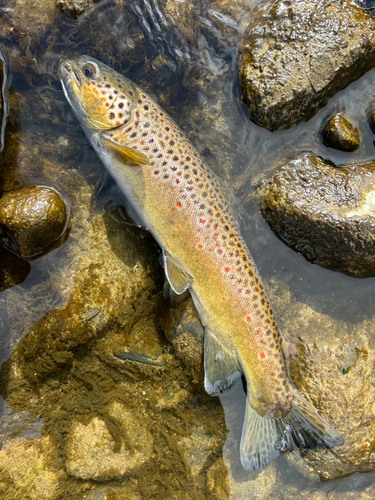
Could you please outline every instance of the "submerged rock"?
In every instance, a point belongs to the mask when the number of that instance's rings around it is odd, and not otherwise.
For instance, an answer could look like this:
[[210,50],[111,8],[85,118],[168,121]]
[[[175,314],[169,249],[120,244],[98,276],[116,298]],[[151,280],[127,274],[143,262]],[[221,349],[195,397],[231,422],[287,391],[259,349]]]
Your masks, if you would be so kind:
[[29,262],[20,258],[14,254],[10,252],[4,248],[0,247],[0,292],[7,289],[20,284],[26,279],[30,272],[31,266]]
[[68,208],[58,192],[48,187],[39,186],[35,187],[23,188],[4,194],[0,201],[0,243],[5,247],[24,258],[30,258],[44,251],[61,236],[66,227],[69,214]]
[[290,363],[290,376],[304,398],[316,408],[321,416],[329,421],[343,435],[344,445],[328,450],[302,450],[301,454],[311,473],[318,474],[322,480],[330,480],[358,472],[375,472],[375,444],[373,438],[375,430],[374,406],[375,402],[373,368],[375,357],[375,325],[374,318],[366,319],[360,318],[351,324],[321,313],[295,299],[286,285],[272,281],[269,287],[270,298],[276,309],[281,327],[297,345],[297,351]]
[[123,405],[114,402],[108,410],[108,414],[117,424],[117,432],[116,439],[111,435],[104,420],[95,417],[86,425],[76,421],[73,422],[68,436],[65,451],[67,459],[66,467],[69,474],[81,479],[91,479],[100,480],[121,479],[124,474],[129,473],[140,467],[151,458],[153,447],[153,440],[151,434],[142,425],[133,413]]
[[274,232],[293,249],[300,253],[310,262],[357,277],[375,276],[375,162],[361,165],[337,168],[333,164],[313,155],[305,154],[294,160],[282,163],[263,184],[260,190],[261,198],[261,209],[263,216]]
[[3,149],[4,145],[5,127],[9,110],[7,80],[7,66],[4,55],[0,51],[0,153]]
[[288,128],[301,121],[310,119],[337,92],[358,78],[375,65],[375,21],[369,13],[361,9],[348,0],[341,0],[334,2],[323,2],[316,0],[278,0],[270,7],[266,7],[257,14],[248,29],[240,54],[240,79],[243,98],[250,112],[251,118],[255,123],[272,131],[281,128]]
[[2,499],[17,500],[25,499],[30,500],[54,500],[61,497],[61,491],[59,487],[59,479],[65,475],[62,470],[57,471],[51,468],[51,462],[57,455],[50,437],[43,437],[42,438],[30,441],[25,441],[4,450],[0,451],[0,494]]
[[360,138],[358,129],[351,124],[341,113],[337,113],[328,120],[324,128],[322,135],[323,141],[326,146],[341,150],[350,152],[356,150],[360,144]]

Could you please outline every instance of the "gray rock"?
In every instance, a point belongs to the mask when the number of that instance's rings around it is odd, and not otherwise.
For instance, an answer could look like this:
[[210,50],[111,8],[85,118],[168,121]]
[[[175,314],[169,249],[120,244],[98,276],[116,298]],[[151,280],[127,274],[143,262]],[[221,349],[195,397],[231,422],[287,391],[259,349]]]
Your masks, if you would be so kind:
[[337,168],[331,163],[313,155],[305,154],[294,160],[281,163],[260,188],[262,214],[273,231],[292,248],[300,253],[310,262],[357,277],[375,276],[375,162],[356,166]]
[[302,120],[308,120],[338,91],[344,88],[375,65],[375,21],[367,11],[362,10],[347,0],[340,0],[333,2],[323,2],[316,0],[278,0],[270,7],[266,7],[258,13],[248,28],[240,55],[240,76],[243,99],[249,109],[252,121],[272,131],[281,128],[288,128]]
[[20,189],[6,193],[0,200],[0,243],[5,247],[24,258],[30,258],[43,252],[62,235],[67,225],[68,209],[63,199],[54,189],[39,186]]
[[356,150],[360,144],[360,138],[358,129],[351,124],[341,113],[337,113],[330,117],[325,126],[322,135],[323,141],[326,146],[349,152]]

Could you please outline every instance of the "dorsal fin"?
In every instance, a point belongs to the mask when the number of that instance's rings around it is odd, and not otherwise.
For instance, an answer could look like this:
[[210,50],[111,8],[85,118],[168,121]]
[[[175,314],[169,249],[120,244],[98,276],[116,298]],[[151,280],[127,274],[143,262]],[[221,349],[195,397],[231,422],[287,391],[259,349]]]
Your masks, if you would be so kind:
[[118,154],[119,154],[124,161],[132,163],[136,165],[145,165],[149,164],[149,160],[147,156],[143,153],[135,149],[124,146],[118,143],[111,138],[105,135],[100,135],[102,141],[105,145],[109,147]]

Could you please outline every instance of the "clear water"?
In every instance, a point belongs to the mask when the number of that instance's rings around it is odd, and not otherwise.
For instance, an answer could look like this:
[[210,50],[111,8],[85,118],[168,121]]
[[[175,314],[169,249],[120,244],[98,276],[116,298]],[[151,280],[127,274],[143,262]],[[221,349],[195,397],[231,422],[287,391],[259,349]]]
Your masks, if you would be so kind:
[[[358,280],[311,265],[276,238],[262,219],[254,192],[258,180],[277,160],[309,150],[340,165],[365,162],[374,158],[374,138],[367,121],[367,112],[374,93],[375,69],[336,96],[308,122],[287,131],[268,132],[251,123],[241,102],[238,84],[237,57],[242,20],[261,4],[255,1],[203,3],[172,1],[159,6],[156,0],[136,0],[124,3],[105,1],[93,4],[75,20],[68,12],[56,11],[55,23],[41,41],[37,56],[38,77],[16,72],[10,74],[11,93],[17,96],[19,107],[19,149],[35,147],[29,157],[34,163],[19,162],[17,169],[23,185],[45,184],[75,193],[67,178],[74,172],[88,178],[94,196],[86,198],[85,212],[87,221],[99,214],[110,200],[113,205],[127,205],[118,188],[107,175],[89,145],[65,99],[56,75],[57,62],[60,58],[79,53],[89,54],[114,67],[141,86],[156,99],[177,122],[211,167],[234,191],[245,206],[250,220],[246,235],[251,252],[266,283],[281,282],[288,286],[292,298],[331,318],[352,324],[374,319],[374,278]],[[298,467],[283,455],[264,471],[246,472],[241,467],[238,449],[244,413],[244,396],[241,384],[237,383],[220,396],[228,432],[223,454],[228,474],[232,499],[292,499],[299,495],[308,499],[359,498],[360,493],[374,486],[375,478],[370,474],[358,474],[326,483],[307,476],[302,461],[295,457]],[[17,344],[40,318],[52,310],[63,306],[69,295],[78,261],[71,258],[71,247],[85,229],[84,217],[75,222],[74,211],[70,237],[61,247],[32,262],[30,272],[23,283],[0,293],[1,363],[8,359]],[[362,141],[358,151],[348,154],[326,148],[319,139],[322,125],[330,114],[342,108],[360,130]],[[41,435],[44,420],[22,408],[10,408],[5,400],[0,408],[3,424],[0,435],[3,448],[23,439],[35,439]],[[63,165],[62,171],[37,169],[38,147],[45,157]],[[198,493],[175,498],[216,498],[202,489]],[[154,489],[143,498],[158,498],[165,488],[160,485],[160,491]],[[58,276],[61,268],[71,272],[60,283]],[[79,498],[67,489],[60,498]],[[93,481],[93,489],[102,485]]]

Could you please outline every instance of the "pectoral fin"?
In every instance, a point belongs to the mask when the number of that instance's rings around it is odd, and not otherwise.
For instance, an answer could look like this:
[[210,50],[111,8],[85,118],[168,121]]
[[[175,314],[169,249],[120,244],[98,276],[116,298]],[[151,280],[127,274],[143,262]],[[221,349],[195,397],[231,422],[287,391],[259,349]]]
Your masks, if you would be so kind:
[[235,380],[241,376],[242,371],[236,356],[235,353],[231,352],[225,345],[221,343],[213,333],[206,327],[205,333],[204,350],[204,362],[205,378],[204,383],[206,392],[210,394],[228,388]]
[[186,291],[193,282],[193,278],[187,273],[179,266],[175,262],[171,256],[165,251],[163,253],[164,270],[169,283],[173,291],[178,295],[180,295]]
[[149,164],[149,159],[145,154],[141,152],[136,149],[127,147],[120,144],[115,141],[109,137],[105,135],[100,135],[101,139],[104,144],[120,155],[123,160],[128,163],[128,162],[132,163],[136,165],[145,165]]

